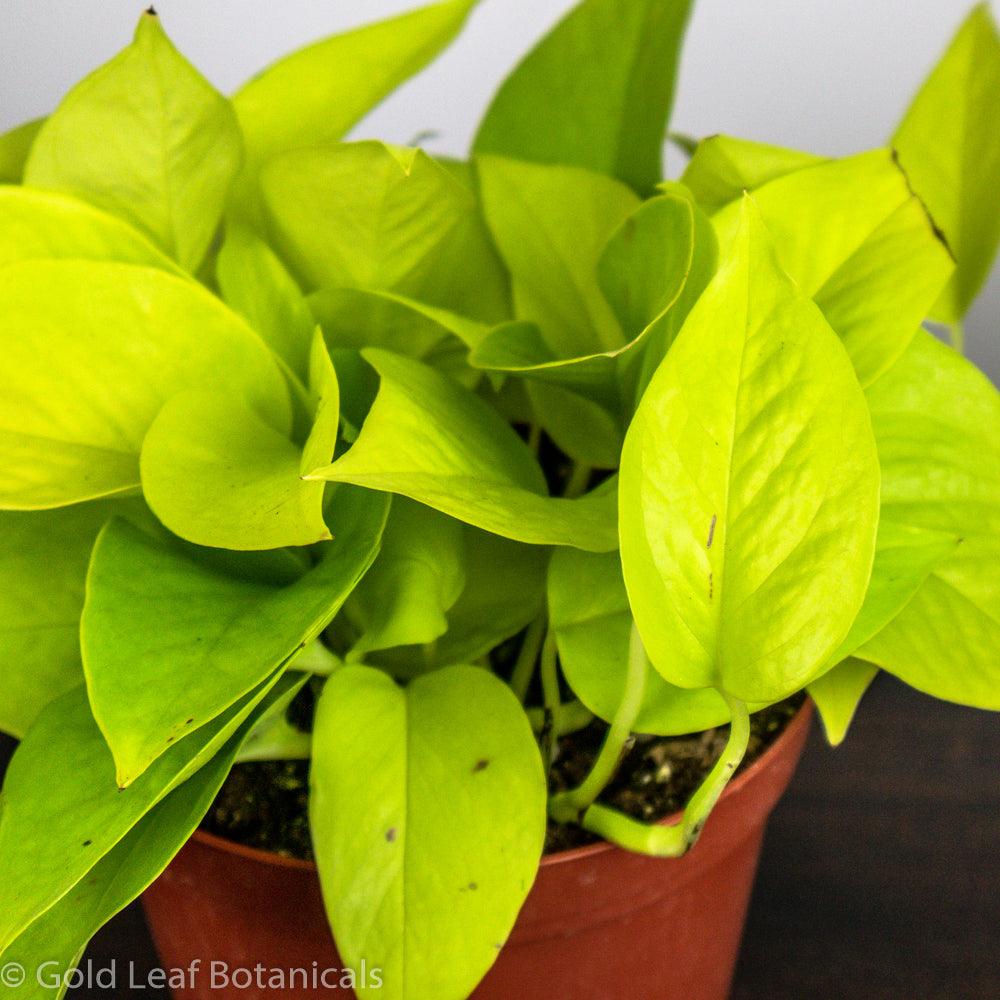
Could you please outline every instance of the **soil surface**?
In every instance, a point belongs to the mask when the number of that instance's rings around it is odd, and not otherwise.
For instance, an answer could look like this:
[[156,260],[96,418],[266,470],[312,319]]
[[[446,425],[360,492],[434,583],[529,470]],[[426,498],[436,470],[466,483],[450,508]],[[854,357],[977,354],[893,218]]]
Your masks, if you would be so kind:
[[[205,830],[244,845],[307,861],[313,858],[308,825],[308,761],[247,763],[236,766],[202,825]],[[617,775],[600,800],[640,820],[652,823],[682,808],[720,754],[728,736],[728,726],[684,737],[637,736]],[[550,779],[553,792],[576,786],[589,771],[608,726],[596,720],[584,729],[561,739]],[[784,729],[804,699],[800,696],[754,714],[748,751],[740,771],[757,759]],[[549,823],[545,853],[552,853],[592,843],[596,838],[581,827]],[[296,723],[306,729],[308,711],[294,705]]]

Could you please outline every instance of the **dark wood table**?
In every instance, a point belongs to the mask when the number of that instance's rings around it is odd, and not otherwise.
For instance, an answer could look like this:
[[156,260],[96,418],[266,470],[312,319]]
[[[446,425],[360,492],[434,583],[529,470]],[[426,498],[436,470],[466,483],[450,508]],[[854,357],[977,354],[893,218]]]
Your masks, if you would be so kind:
[[[845,746],[833,752],[824,745],[817,727],[792,789],[775,813],[764,852],[732,1000],[998,1000],[1000,996],[1000,720],[997,716],[936,703],[885,677],[875,685]],[[133,907],[94,941],[90,955],[98,963],[134,961],[138,975],[156,964],[140,911]],[[164,1000],[166,992],[144,991],[148,1000]],[[85,1000],[112,1000],[107,993]]]

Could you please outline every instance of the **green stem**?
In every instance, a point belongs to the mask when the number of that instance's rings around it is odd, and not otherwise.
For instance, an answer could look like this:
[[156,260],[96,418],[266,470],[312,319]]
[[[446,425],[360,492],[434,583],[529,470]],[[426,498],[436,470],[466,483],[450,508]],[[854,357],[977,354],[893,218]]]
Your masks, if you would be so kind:
[[633,624],[631,633],[623,697],[595,763],[583,783],[575,789],[554,796],[550,803],[550,815],[559,822],[579,822],[587,809],[592,805],[614,777],[632,738],[632,733],[642,705],[648,672],[648,661],[637,627]]
[[961,320],[957,320],[949,326],[949,338],[952,346],[959,354],[965,354],[965,340],[964,325]]
[[542,429],[540,425],[536,423],[531,425],[527,443],[531,451],[537,456],[539,453],[542,437]]
[[575,464],[563,492],[563,496],[570,499],[579,497],[586,491],[593,470],[590,466],[579,464]]
[[557,648],[554,631],[549,630],[546,634],[541,653],[540,667],[545,717],[545,724],[542,731],[544,759],[548,768],[554,759],[556,736],[562,725],[562,709],[558,675]]
[[538,662],[545,634],[547,619],[544,613],[531,623],[527,631],[514,667],[511,679],[511,686],[521,703],[525,702]]
[[343,665],[343,661],[324,644],[319,640],[315,640],[303,649],[292,658],[290,665],[297,671],[325,677],[329,676]]
[[684,855],[696,842],[709,815],[745,755],[750,733],[748,705],[722,693],[731,711],[730,735],[722,755],[690,800],[679,823],[671,826],[644,824],[615,810],[600,804],[592,805],[584,815],[582,825],[588,830],[628,850],[652,856],[676,858]]
[[[578,700],[562,703],[560,710],[560,725],[555,734],[557,738],[572,734],[588,726],[594,720],[594,715]],[[528,709],[526,714],[535,733],[540,734],[545,729],[545,714],[543,709],[534,707]]]

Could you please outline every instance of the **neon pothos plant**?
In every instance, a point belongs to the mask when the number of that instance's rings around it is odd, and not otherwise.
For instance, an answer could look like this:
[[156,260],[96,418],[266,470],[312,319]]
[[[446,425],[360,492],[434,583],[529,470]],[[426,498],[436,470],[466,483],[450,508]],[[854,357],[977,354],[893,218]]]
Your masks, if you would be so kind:
[[[93,932],[151,883],[197,826],[235,759],[312,756],[312,833],[332,926],[345,962],[381,965],[388,998],[463,998],[475,987],[507,937],[539,864],[547,813],[636,850],[674,858],[690,846],[746,748],[750,712],[808,689],[836,743],[878,668],[940,698],[1000,710],[1000,398],[986,377],[922,326],[928,318],[957,331],[988,270],[1000,237],[1000,41],[985,6],[972,13],[886,148],[836,160],[717,135],[698,144],[679,182],[662,180],[661,155],[688,1],[584,0],[518,67],[491,104],[467,163],[343,136],[376,103],[453,39],[474,3],[454,0],[322,42],[280,61],[226,101],[172,47],[153,14],[143,16],[133,44],[71,91],[49,118],[6,135],[0,149],[0,465],[0,726],[22,740],[6,778],[0,822],[0,954],[5,961],[75,963]],[[680,734],[730,722],[729,745],[676,826],[645,826],[596,802],[632,733]],[[554,737],[594,715],[610,723],[605,746],[581,787],[547,799],[545,767]],[[304,684],[323,685],[313,734],[294,730],[283,710]],[[537,448],[544,434],[566,461],[543,471]],[[513,640],[517,662],[504,674],[490,653]]]

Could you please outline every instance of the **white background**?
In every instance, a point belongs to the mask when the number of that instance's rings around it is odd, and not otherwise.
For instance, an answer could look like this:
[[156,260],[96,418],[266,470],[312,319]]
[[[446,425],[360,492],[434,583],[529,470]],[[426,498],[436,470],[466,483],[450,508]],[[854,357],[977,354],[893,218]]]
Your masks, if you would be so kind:
[[[848,153],[884,143],[915,90],[968,10],[972,0],[698,0],[686,47],[673,126],[696,136],[724,132],[831,155]],[[360,125],[355,134],[404,143],[428,128],[440,134],[424,144],[434,151],[464,153],[480,115],[496,85],[531,42],[572,5],[570,0],[483,0],[463,36],[430,70],[400,90]],[[0,129],[49,112],[67,87],[126,44],[143,4],[130,0],[0,0]],[[317,37],[421,5],[421,0],[161,0],[156,6],[174,43],[225,93],[277,56]],[[990,285],[972,311],[968,332],[969,354],[1000,382],[1000,269],[995,269]]]

